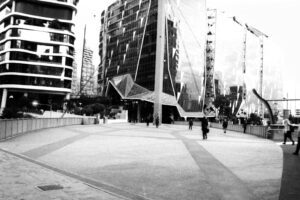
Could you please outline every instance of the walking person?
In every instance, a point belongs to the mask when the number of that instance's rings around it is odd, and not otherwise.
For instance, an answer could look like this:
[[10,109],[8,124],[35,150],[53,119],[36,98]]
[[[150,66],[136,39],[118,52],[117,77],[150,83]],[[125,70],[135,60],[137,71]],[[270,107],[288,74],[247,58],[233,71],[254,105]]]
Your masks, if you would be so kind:
[[294,145],[295,142],[294,141],[292,137],[292,133],[294,130],[292,129],[294,129],[292,125],[289,120],[290,119],[286,119],[283,121],[284,127],[284,140],[283,144],[286,144],[287,137],[288,138],[292,141],[292,145]]
[[298,126],[297,131],[298,135],[298,139],[296,148],[294,153],[292,154],[297,155],[299,155],[300,145],[300,126]]
[[189,121],[189,130],[192,130],[193,124],[193,120],[191,118]]
[[150,118],[151,117],[150,114],[146,117],[146,122],[147,126],[149,126]]
[[201,123],[202,130],[203,140],[207,139],[207,133],[209,132],[208,125],[208,121],[205,115],[204,118],[202,120],[202,125]]
[[225,134],[228,126],[228,121],[226,117],[223,121],[222,125],[224,132]]
[[155,119],[156,128],[158,128],[159,124],[159,117],[157,115]]
[[245,117],[243,124],[243,133],[246,133],[247,125],[247,119]]

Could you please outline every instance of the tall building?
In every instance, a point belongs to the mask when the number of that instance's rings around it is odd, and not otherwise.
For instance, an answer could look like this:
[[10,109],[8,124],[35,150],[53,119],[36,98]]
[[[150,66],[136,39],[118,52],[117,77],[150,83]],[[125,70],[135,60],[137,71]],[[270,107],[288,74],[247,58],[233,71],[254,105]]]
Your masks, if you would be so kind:
[[[74,59],[73,64],[72,80],[71,91],[71,98],[76,98],[78,96],[80,88],[80,84],[79,81],[80,81],[78,77],[78,65],[76,61]],[[76,51],[74,51],[74,57],[76,57]]]
[[74,24],[72,20],[76,12],[76,6],[79,0],[0,0],[0,73],[1,109],[6,108],[7,99],[12,96],[16,99],[26,96],[29,100],[36,100],[43,104],[48,104],[54,102],[60,102],[70,97],[72,77],[72,65],[74,58],[74,46],[75,36],[73,32]]
[[[125,101],[130,101],[139,105],[131,105],[138,110],[143,109],[142,113],[137,113],[137,118],[145,118],[149,113],[154,112],[150,109],[145,109],[152,106],[150,105],[145,106],[144,104],[154,103],[155,95],[154,91],[156,82],[155,75],[156,65],[157,33],[158,0],[119,0],[109,6],[107,10],[103,11],[101,17],[101,25],[99,53],[101,60],[98,76],[98,83],[103,95],[114,95]],[[171,12],[166,14],[166,22],[163,26],[165,31],[164,46],[164,59],[162,80],[163,84],[162,95],[162,105],[174,107],[181,114],[194,106],[186,102],[192,96],[186,93],[187,90],[186,83],[181,83],[181,76],[179,70],[179,37],[178,35],[179,23],[174,14]],[[190,73],[192,77],[189,82],[195,81],[192,87],[198,87],[196,77],[194,73]],[[197,103],[199,94],[195,98]],[[189,67],[190,63],[184,62]],[[145,116],[139,116],[140,114]]]
[[97,88],[96,84],[97,84],[96,78],[95,67],[93,64],[93,51],[89,48],[84,48],[83,51],[81,74],[80,85],[80,92],[78,92],[82,95],[89,96],[95,96],[97,93]]

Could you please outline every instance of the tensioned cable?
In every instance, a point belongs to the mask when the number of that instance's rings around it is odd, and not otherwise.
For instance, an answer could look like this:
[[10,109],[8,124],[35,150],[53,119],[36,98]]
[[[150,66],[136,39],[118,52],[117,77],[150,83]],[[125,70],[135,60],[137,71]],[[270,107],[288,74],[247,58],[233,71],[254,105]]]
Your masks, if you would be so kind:
[[[196,87],[198,94],[201,95],[201,91],[200,91],[198,86],[197,83],[193,68],[192,67],[191,60],[188,54],[187,49],[184,43],[184,41],[180,30],[178,27],[177,31],[178,30],[179,35],[182,40],[183,48],[185,52],[186,57],[188,61],[188,65],[192,73],[192,78],[193,76],[194,83]],[[176,16],[175,12],[172,6],[170,6],[172,11],[173,15]],[[170,4],[170,0],[168,0],[169,2]]]

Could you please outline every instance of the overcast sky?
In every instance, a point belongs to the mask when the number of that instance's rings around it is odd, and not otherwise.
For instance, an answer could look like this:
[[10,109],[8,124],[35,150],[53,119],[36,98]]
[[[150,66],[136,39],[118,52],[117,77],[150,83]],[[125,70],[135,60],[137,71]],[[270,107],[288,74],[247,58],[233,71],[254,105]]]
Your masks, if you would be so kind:
[[[274,57],[274,61],[280,63],[285,70],[283,70],[286,91],[289,93],[289,98],[300,97],[300,91],[295,90],[300,86],[300,64],[298,47],[300,47],[300,28],[298,28],[298,19],[300,19],[300,0],[207,0],[207,6],[210,8],[216,8],[220,11],[225,11],[225,14],[229,16],[236,16],[241,20],[269,35],[268,42],[273,48],[269,48],[267,54]],[[84,24],[87,24],[87,43],[94,51],[95,64],[99,64],[98,48],[100,21],[99,23],[99,18],[102,11],[115,0],[81,0],[78,7],[77,24],[77,45],[80,46]],[[180,0],[183,1],[190,1],[188,0]]]

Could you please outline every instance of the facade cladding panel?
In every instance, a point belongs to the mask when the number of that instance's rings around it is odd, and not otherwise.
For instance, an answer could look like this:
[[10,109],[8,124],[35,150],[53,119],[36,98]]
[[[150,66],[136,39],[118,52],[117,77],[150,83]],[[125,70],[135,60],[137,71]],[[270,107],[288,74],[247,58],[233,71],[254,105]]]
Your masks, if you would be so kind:
[[71,0],[49,1],[13,0],[0,3],[0,88],[3,95],[1,105],[1,109],[5,108],[6,102],[5,95],[16,92],[23,93],[27,96],[32,93],[39,94],[43,93],[48,94],[67,96],[71,93],[72,72],[73,70],[72,66],[74,58],[74,44],[75,38],[72,30],[74,25],[72,21],[72,17],[76,11],[76,5],[79,1]]
[[[106,11],[102,13],[101,25],[102,25],[100,36],[100,49],[99,53],[102,61],[100,65],[98,78],[100,87],[106,90],[109,80],[114,77],[122,75],[130,74],[137,84],[151,91],[154,91],[155,75],[156,44],[157,26],[157,0],[136,0],[128,1],[117,1],[109,7]],[[174,56],[173,53],[177,46],[177,30],[174,22],[169,19],[167,21],[166,35],[165,52],[164,81],[163,92],[176,97],[175,85],[176,71],[178,64],[178,56]]]

